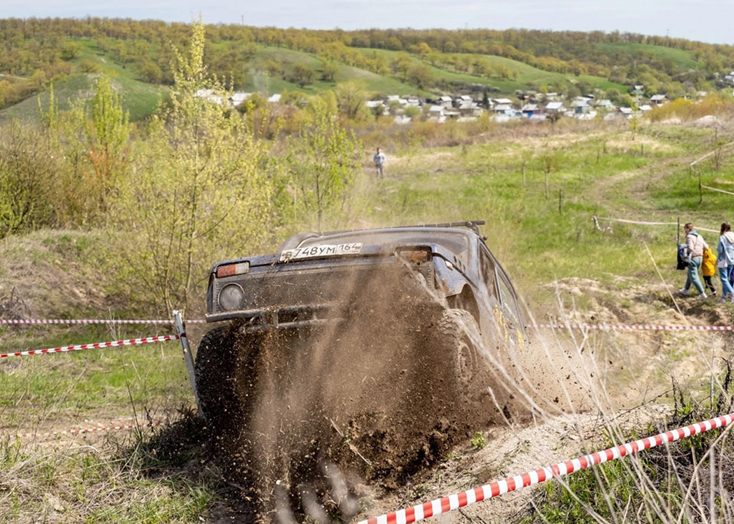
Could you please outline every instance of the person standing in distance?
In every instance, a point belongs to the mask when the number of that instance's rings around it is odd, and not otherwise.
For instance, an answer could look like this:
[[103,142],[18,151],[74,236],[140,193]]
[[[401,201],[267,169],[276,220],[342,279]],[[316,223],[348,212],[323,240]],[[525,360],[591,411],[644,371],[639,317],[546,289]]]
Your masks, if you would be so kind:
[[376,169],[376,174],[377,178],[384,178],[384,163],[387,157],[382,153],[380,148],[378,147],[374,156],[373,159]]
[[686,244],[690,260],[688,267],[686,283],[684,287],[678,291],[684,296],[688,295],[691,284],[697,289],[699,293],[698,300],[706,299],[707,297],[698,275],[699,268],[701,267],[703,254],[704,249],[708,247],[702,236],[696,232],[692,223],[688,223],[683,227],[686,234]]

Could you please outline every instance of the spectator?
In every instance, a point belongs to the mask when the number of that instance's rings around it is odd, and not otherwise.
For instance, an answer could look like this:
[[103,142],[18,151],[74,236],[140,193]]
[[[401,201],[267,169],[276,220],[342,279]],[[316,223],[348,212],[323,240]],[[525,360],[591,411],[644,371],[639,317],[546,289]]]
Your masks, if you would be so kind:
[[384,178],[384,163],[387,157],[382,153],[380,148],[378,147],[375,154],[373,158],[374,163],[376,167],[376,172],[377,178]]
[[722,293],[721,302],[726,302],[727,296],[734,303],[734,289],[730,282],[730,277],[734,268],[734,234],[729,223],[725,222],[721,224],[719,242],[717,247],[718,259],[717,265],[722,285]]
[[709,247],[705,248],[703,254],[703,259],[701,268],[704,281],[704,288],[711,291],[711,296],[716,297],[717,292],[712,282],[712,277],[716,276],[716,268],[717,258]]
[[688,223],[683,227],[686,234],[686,244],[690,262],[688,266],[687,277],[684,288],[679,290],[680,294],[687,296],[692,284],[699,292],[698,301],[708,298],[698,276],[698,272],[702,263],[703,251],[708,247],[704,239],[696,232],[692,223]]

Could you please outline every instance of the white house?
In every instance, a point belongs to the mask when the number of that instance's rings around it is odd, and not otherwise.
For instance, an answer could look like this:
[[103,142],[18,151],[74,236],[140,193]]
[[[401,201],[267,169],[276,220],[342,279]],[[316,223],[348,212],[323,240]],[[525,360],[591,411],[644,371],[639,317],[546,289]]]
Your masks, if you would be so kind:
[[514,114],[514,110],[510,104],[497,104],[492,108],[492,112],[496,114],[502,114],[510,116]]
[[564,103],[560,101],[554,101],[550,102],[546,105],[545,112],[550,114],[561,113],[565,111]]
[[444,95],[445,96],[441,96],[438,100],[438,104],[444,107],[452,107],[453,105],[453,100],[450,96]]
[[429,109],[428,111],[429,117],[439,117],[444,115],[444,107],[440,105],[432,105]]
[[[240,92],[235,92],[230,96],[229,101],[232,106],[236,107],[240,105],[246,101],[246,100],[252,96],[252,93]],[[201,90],[204,91],[211,91],[209,90]]]

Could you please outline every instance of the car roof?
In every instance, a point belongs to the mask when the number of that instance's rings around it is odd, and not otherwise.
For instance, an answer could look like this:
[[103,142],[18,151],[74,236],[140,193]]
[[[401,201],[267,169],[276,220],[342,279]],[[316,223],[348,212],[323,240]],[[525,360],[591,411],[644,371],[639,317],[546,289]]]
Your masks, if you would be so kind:
[[413,243],[439,244],[455,252],[464,252],[468,247],[471,239],[478,237],[477,233],[472,230],[464,228],[458,228],[425,226],[405,226],[401,227],[332,232],[320,234],[316,233],[303,233],[289,238],[281,247],[281,251],[298,247],[330,243],[338,243],[359,242],[365,244],[389,244],[406,242]]

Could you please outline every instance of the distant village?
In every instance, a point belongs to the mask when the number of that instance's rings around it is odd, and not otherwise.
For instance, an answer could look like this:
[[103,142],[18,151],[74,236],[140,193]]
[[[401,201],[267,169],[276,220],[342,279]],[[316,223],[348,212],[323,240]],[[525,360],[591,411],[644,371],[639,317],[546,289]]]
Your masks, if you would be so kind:
[[[569,99],[558,93],[539,93],[531,91],[517,91],[514,98],[490,98],[485,95],[479,99],[468,95],[428,97],[391,95],[363,102],[375,117],[393,117],[395,124],[408,124],[413,121],[427,121],[441,124],[448,121],[473,122],[486,113],[490,119],[500,123],[523,119],[536,122],[548,120],[554,121],[560,118],[573,118],[581,120],[592,120],[598,118],[606,120],[638,118],[670,101],[666,94],[656,94],[645,98],[645,85],[635,85],[630,90],[631,98],[636,102],[634,107],[615,105],[611,100],[590,94]],[[234,92],[226,101],[233,107],[241,107],[254,93]],[[219,104],[225,103],[225,98],[209,90],[200,90],[195,95]],[[266,99],[269,104],[281,103],[281,94],[275,94]],[[734,85],[734,71],[725,78]],[[707,92],[697,92],[699,98],[706,96]]]

